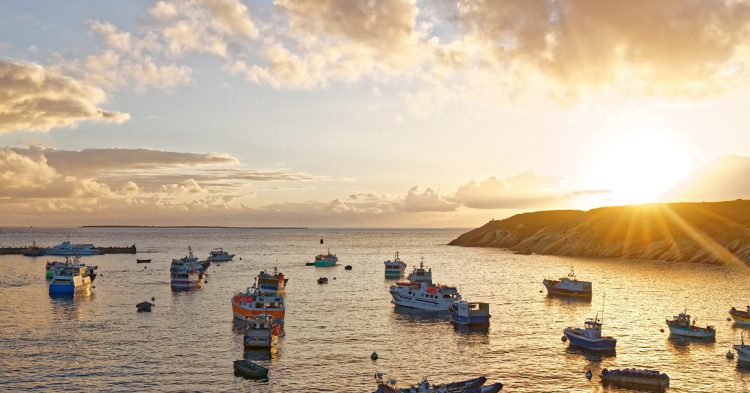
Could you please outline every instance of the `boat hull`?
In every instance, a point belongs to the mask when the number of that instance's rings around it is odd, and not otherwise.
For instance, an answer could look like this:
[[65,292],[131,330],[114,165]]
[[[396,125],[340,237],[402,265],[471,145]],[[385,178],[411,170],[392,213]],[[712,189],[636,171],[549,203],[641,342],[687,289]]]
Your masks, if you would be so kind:
[[474,326],[482,326],[490,324],[490,315],[478,316],[465,316],[459,315],[456,313],[452,313],[452,322],[459,325]]
[[738,357],[738,363],[743,364],[741,365],[746,366],[750,365],[750,346],[744,345],[746,346],[740,345],[734,345],[733,347],[737,353]]
[[247,336],[244,337],[244,347],[248,349],[266,349],[271,348],[277,344],[278,340],[278,336],[274,335],[261,337]]
[[91,281],[89,277],[79,278],[81,277],[77,277],[73,282],[59,283],[52,282],[49,287],[49,294],[52,295],[74,295],[74,294],[86,291],[91,285]]
[[338,261],[334,259],[327,259],[325,260],[317,260],[314,262],[314,266],[317,267],[331,267],[336,265]]
[[736,324],[748,326],[750,326],[750,316],[747,312],[739,311],[732,310],[731,312],[730,310],[730,315]]
[[564,334],[567,338],[571,346],[573,346],[593,351],[614,351],[616,348],[616,339],[600,338],[602,339],[594,339],[582,336],[573,332],[572,329],[565,329]]
[[254,317],[259,315],[266,314],[271,315],[276,323],[283,323],[285,316],[285,310],[261,309],[254,309],[241,306],[234,302],[234,299],[232,302],[232,310],[234,318],[239,321],[245,321],[249,317]]
[[201,289],[204,284],[204,276],[196,279],[190,280],[192,279],[171,279],[171,286],[172,290],[184,290]]
[[715,338],[716,332],[713,330],[708,330],[704,328],[689,327],[669,326],[670,334],[678,336],[694,338],[703,338],[708,339]]
[[386,268],[385,273],[385,278],[391,278],[396,279],[401,278],[404,274],[404,270],[396,269],[390,269]]
[[393,290],[391,291],[392,301],[395,305],[405,307],[427,311],[440,312],[449,311],[451,306],[455,301],[448,302],[441,299],[429,299],[406,295]]

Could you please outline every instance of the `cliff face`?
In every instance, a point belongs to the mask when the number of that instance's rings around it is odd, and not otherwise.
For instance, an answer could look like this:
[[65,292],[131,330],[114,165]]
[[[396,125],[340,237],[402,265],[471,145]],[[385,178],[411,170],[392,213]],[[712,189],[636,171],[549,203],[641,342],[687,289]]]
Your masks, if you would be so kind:
[[679,203],[607,207],[584,211],[571,210],[545,211],[521,214],[499,221],[491,221],[483,226],[468,232],[451,241],[450,245],[478,247],[503,247],[523,253],[587,257],[620,258],[699,262],[739,262],[750,263],[750,201],[738,200],[734,201],[707,203]]

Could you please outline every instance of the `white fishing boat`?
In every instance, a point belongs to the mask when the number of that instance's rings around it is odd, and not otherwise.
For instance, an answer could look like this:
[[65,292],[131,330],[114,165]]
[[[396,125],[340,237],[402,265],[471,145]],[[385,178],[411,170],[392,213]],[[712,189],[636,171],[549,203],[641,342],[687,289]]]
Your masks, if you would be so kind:
[[407,278],[410,282],[415,283],[421,283],[423,282],[428,284],[432,284],[432,278],[431,269],[425,269],[424,262],[423,258],[421,258],[419,267],[414,267],[414,268]]
[[387,260],[384,262],[385,270],[385,278],[399,278],[403,276],[405,269],[407,265],[399,257],[399,253],[397,250],[395,256],[393,260]]
[[733,345],[733,347],[737,353],[738,363],[744,366],[750,365],[750,345],[744,344],[744,335],[747,331],[745,329],[741,334],[741,343],[738,345]]
[[202,287],[205,281],[205,272],[202,265],[196,261],[188,261],[184,262],[180,260],[173,260],[170,268],[171,286],[173,290],[186,290],[203,288]]
[[556,295],[589,298],[592,296],[592,282],[577,280],[572,267],[571,270],[567,276],[568,277],[562,277],[558,280],[544,279],[543,283],[547,290],[549,295]]
[[234,254],[230,254],[221,248],[217,248],[210,251],[210,255],[205,259],[210,262],[223,262],[232,261]]
[[461,296],[455,287],[429,284],[426,282],[417,283],[411,282],[399,282],[389,288],[395,305],[429,311],[448,311],[452,305],[461,300]]
[[244,346],[247,348],[271,348],[277,344],[280,331],[280,325],[276,324],[273,317],[267,314],[261,314],[256,316],[247,318],[245,322],[244,339]]
[[684,312],[672,317],[672,319],[667,319],[666,322],[670,330],[670,334],[674,335],[697,338],[715,338],[716,332],[712,326],[702,327],[695,326],[695,319],[691,320],[691,316],[687,314],[685,309]]

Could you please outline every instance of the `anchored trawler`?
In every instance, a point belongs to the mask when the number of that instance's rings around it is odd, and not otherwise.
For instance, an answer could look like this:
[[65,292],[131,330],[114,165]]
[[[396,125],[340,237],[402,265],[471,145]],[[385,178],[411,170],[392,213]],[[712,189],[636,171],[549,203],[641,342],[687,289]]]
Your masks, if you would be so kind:
[[547,290],[549,295],[571,296],[573,297],[590,298],[592,295],[592,282],[577,280],[572,267],[571,270],[567,276],[568,277],[562,277],[558,280],[544,279],[543,283]]
[[424,269],[424,261],[421,257],[419,267],[414,267],[414,268],[407,278],[410,282],[415,283],[420,283],[424,282],[428,284],[432,284],[432,280],[431,269]]
[[686,309],[684,312],[674,316],[671,320],[667,319],[666,322],[672,335],[676,335],[697,338],[715,338],[716,332],[712,326],[702,327],[695,326],[695,319],[693,319],[691,324],[691,315],[686,314]]
[[273,317],[275,322],[282,325],[285,315],[284,297],[272,294],[265,294],[255,286],[251,286],[244,291],[237,292],[231,299],[232,310],[234,318],[243,322],[248,317],[253,317],[263,314],[267,314]]
[[403,262],[399,257],[399,253],[400,252],[396,251],[395,256],[393,260],[387,260],[384,262],[385,270],[385,278],[399,278],[403,276],[407,264]]

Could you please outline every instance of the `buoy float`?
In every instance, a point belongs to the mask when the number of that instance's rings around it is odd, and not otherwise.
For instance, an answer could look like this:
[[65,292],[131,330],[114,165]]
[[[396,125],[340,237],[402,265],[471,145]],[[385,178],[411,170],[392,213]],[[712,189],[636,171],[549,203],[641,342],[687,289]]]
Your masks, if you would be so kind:
[[660,332],[662,332],[663,334],[664,330],[663,328],[662,328],[660,328]]
[[155,301],[155,297],[152,297],[151,300],[152,302]]
[[727,321],[731,321],[731,318],[727,318]]
[[562,343],[563,342],[566,342],[568,340],[566,336],[564,334],[561,338]]
[[376,352],[373,352],[370,357],[371,357],[372,360],[377,360],[379,356],[378,355]]
[[734,354],[733,353],[730,349],[726,354],[726,358],[728,359],[732,359],[734,358]]
[[144,265],[144,270],[147,269],[146,265],[145,267]]
[[590,380],[592,378],[593,374],[591,371],[592,370],[587,370],[586,374],[585,375],[588,380]]

